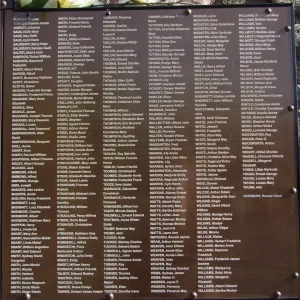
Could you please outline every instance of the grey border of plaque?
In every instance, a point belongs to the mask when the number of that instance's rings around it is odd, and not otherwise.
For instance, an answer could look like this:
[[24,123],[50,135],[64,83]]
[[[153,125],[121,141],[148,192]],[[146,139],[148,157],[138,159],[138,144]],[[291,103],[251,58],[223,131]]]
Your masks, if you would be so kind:
[[[56,8],[34,9],[25,9],[15,8],[15,0],[5,0],[6,4],[5,7],[0,7],[0,90],[0,135],[1,139],[0,156],[1,157],[0,188],[1,193],[0,198],[0,242],[1,246],[0,251],[0,265],[1,269],[0,280],[0,300],[3,300],[2,287],[2,235],[3,228],[2,223],[2,204],[4,200],[2,198],[2,184],[3,170],[2,166],[3,158],[3,153],[2,149],[3,145],[2,137],[3,123],[3,80],[5,75],[3,67],[4,63],[3,48],[4,50],[3,40],[5,29],[5,11],[20,12],[44,12],[51,13],[69,11],[104,11],[108,9],[113,11],[124,10],[164,10],[175,9],[182,10],[198,8],[209,9],[213,9],[224,8],[228,9],[241,8],[251,8],[285,7],[290,8],[291,24],[293,64],[291,68],[293,72],[294,114],[294,122],[296,155],[295,159],[297,171],[297,179],[298,219],[298,227],[300,230],[300,159],[300,154],[299,150],[300,142],[298,142],[299,133],[298,120],[297,82],[297,66],[295,40],[295,14],[300,15],[300,9],[295,10],[295,7],[293,3],[272,3],[252,4],[230,5],[157,5],[140,6],[138,5],[125,5],[119,4],[80,8],[74,8],[64,9]],[[293,300],[300,300],[300,296],[296,298],[286,298],[276,294],[275,290],[273,297],[257,298],[227,298],[225,299],[243,300],[276,299],[278,298]],[[171,300],[175,298],[155,298],[155,300]],[[98,299],[110,299],[103,294]],[[219,300],[224,298],[204,298],[202,299]],[[20,300],[25,299],[24,295],[17,296]],[[182,298],[185,299],[195,299],[192,294],[190,298]],[[298,250],[300,258],[300,246]],[[39,300],[43,299],[42,297],[38,296]],[[49,297],[44,298],[49,299]]]
[[3,38],[4,16],[4,10],[0,9],[0,139],[1,137],[0,145],[1,143],[0,152],[0,163],[1,167],[0,178],[0,192],[1,190],[0,199],[0,240],[0,246],[1,244],[0,253],[0,265],[1,269],[0,280],[0,299],[2,299],[2,175],[3,177],[2,170],[2,159],[3,161],[2,154],[2,127],[3,129],[2,123],[3,119],[2,118],[2,109],[3,101],[2,103],[3,95],[3,71],[4,73],[3,62],[4,59],[3,54]]

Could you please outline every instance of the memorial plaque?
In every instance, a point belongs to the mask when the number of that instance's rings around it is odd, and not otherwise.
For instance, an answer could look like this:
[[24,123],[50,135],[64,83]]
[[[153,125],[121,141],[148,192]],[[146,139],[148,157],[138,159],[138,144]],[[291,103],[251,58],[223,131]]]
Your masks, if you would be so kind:
[[214,299],[243,298],[271,298],[277,290],[285,297],[300,298],[299,272],[299,226],[297,130],[293,17],[293,8],[289,5],[272,6],[137,8],[113,8],[109,10],[4,11],[4,51],[2,160],[2,300],[16,300],[28,293],[32,299],[101,299],[109,292],[117,299],[184,299],[193,297]]

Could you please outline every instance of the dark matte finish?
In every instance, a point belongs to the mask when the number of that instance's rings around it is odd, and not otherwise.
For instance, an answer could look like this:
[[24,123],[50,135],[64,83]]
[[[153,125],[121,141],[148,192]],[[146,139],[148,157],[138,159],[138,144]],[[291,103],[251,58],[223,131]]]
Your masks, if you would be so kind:
[[193,297],[215,299],[243,298],[300,297],[300,285],[293,274],[299,272],[299,206],[297,189],[296,114],[290,112],[289,107],[296,106],[294,88],[293,20],[291,6],[269,6],[273,12],[267,15],[264,7],[206,8],[199,7],[111,10],[108,16],[106,11],[32,11],[29,18],[25,12],[5,11],[2,196],[2,265],[3,300],[17,300],[27,292],[34,299],[144,299],[149,298],[180,299]]

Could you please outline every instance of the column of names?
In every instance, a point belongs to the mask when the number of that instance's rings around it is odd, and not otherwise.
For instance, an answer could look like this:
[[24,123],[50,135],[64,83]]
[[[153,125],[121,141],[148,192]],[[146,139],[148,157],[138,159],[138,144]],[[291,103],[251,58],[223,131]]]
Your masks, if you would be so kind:
[[99,78],[99,72],[95,66],[95,47],[91,41],[91,35],[86,33],[92,31],[93,17],[58,17],[58,51],[57,74],[57,276],[57,292],[65,294],[94,293],[100,293],[99,282],[93,283],[92,278],[97,275],[99,266],[95,260],[99,254],[92,250],[99,242],[97,219],[100,213],[93,210],[97,196],[97,187],[93,185],[96,174],[97,161],[95,155],[95,144],[88,142],[89,133],[92,117],[96,112],[96,104],[98,93],[95,79]]
[[[49,226],[55,225],[49,214],[53,208],[53,202],[55,198],[51,190],[46,188],[46,179],[42,173],[49,171],[53,172],[53,162],[54,156],[50,149],[54,143],[50,136],[50,132],[53,128],[53,106],[49,105],[49,99],[54,96],[51,83],[52,75],[48,68],[48,62],[52,55],[51,47],[44,36],[49,26],[49,22],[43,22],[36,18],[21,18],[15,17],[14,22],[13,37],[12,96],[11,153],[11,227],[10,240],[11,282],[10,293],[15,294],[25,293],[41,294],[46,283],[45,276],[36,276],[40,269],[45,268],[45,261],[54,237],[48,232]],[[43,88],[38,84],[43,83]]]

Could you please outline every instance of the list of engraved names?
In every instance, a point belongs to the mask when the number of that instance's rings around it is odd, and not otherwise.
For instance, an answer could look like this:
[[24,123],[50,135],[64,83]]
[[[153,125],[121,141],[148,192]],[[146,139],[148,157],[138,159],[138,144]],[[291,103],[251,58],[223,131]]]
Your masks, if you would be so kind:
[[[4,127],[7,131],[4,148],[6,180],[2,195],[10,199],[4,220],[9,226],[3,236],[10,246],[4,253],[10,273],[7,277],[7,294],[87,295],[96,297],[109,293],[127,298],[158,297],[183,298],[194,292],[208,298],[229,298],[250,296],[240,277],[240,271],[249,261],[257,261],[256,250],[248,250],[250,244],[255,245],[255,235],[248,241],[245,236],[251,231],[251,225],[242,221],[247,214],[243,208],[275,199],[281,200],[290,186],[284,186],[283,159],[289,156],[278,135],[280,120],[292,95],[291,86],[282,86],[283,76],[292,76],[292,71],[281,72],[282,57],[276,49],[287,43],[290,33],[282,29],[287,21],[287,13],[265,13],[264,8],[255,8],[255,13],[248,13],[245,8],[240,8],[227,15],[224,10],[194,9],[192,15],[184,9],[133,11],[61,12],[44,16],[37,12],[25,17],[25,13],[12,16],[10,57],[5,66],[11,68],[11,80],[4,89]],[[263,223],[265,206],[254,210],[259,221]],[[248,275],[255,286],[262,277],[251,271]]]

